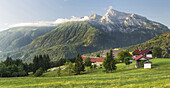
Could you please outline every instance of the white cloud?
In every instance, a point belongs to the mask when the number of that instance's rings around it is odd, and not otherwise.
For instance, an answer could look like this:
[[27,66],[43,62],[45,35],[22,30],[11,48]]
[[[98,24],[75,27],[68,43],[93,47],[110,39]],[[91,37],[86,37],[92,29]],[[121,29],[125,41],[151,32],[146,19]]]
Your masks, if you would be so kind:
[[11,25],[10,26],[10,27],[14,27],[27,26],[57,26],[59,24],[68,22],[77,21],[85,21],[89,20],[89,17],[87,16],[85,16],[81,18],[73,16],[72,17],[71,19],[65,19],[67,18],[63,19],[65,18],[59,18],[55,21],[51,22],[44,21],[32,23],[22,23]]
[[112,6],[109,6],[109,10],[113,9],[112,8]]

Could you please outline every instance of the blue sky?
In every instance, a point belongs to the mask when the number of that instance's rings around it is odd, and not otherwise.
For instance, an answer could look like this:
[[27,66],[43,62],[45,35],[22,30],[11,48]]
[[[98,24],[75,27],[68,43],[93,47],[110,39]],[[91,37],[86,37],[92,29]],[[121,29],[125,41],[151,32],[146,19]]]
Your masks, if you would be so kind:
[[71,16],[81,17],[90,15],[91,14],[95,13],[100,15],[104,15],[107,11],[111,5],[113,9],[124,12],[138,14],[146,17],[151,20],[162,23],[170,28],[170,0],[0,0],[0,30],[7,28],[11,25],[21,23],[45,21],[54,21],[59,18],[71,18]]

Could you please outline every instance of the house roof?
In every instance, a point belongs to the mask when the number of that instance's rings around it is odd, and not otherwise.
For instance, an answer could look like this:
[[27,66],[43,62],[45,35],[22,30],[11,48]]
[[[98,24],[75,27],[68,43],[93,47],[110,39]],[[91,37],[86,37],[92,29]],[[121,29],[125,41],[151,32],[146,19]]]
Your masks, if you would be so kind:
[[148,57],[146,57],[142,55],[140,55],[136,57],[135,60],[138,60],[143,57],[143,58],[147,59],[151,59]]
[[141,58],[142,56],[143,58],[143,55],[140,55],[134,59],[137,60]]
[[136,50],[131,54],[136,55],[140,55],[147,56],[145,55],[152,51],[148,50]]
[[[104,57],[103,59],[103,57],[89,57],[90,58],[91,58],[91,62],[103,62]],[[86,58],[89,58],[84,56],[82,56],[83,61],[85,61]]]

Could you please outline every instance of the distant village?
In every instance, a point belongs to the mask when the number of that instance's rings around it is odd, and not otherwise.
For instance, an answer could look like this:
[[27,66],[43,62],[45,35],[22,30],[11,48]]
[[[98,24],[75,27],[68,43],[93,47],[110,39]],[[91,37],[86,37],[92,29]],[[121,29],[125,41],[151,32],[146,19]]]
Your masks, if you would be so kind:
[[[137,68],[141,68],[142,66],[140,64],[140,62],[143,62],[144,66],[143,67],[146,69],[147,68],[151,69],[151,66],[152,62],[148,60],[152,59],[152,51],[150,50],[136,50],[131,53],[132,55],[131,60],[129,61],[133,62],[137,62],[136,63],[135,67]],[[106,56],[106,53],[110,51],[111,50],[106,50],[101,54],[103,55],[98,57],[94,56],[96,57],[92,56],[82,56],[83,61],[85,61],[85,59],[89,57],[90,59],[91,57],[91,61],[93,65],[96,64],[98,66],[102,66],[103,61]],[[114,58],[117,58],[118,56],[118,52],[123,51],[119,49],[113,49],[112,52],[113,50],[113,54]]]

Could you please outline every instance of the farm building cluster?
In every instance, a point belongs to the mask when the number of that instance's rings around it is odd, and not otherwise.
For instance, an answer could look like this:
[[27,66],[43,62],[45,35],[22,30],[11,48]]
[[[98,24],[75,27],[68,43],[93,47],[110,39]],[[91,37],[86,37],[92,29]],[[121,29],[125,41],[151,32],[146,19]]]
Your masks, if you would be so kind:
[[[148,60],[152,59],[152,51],[148,50],[134,50],[136,51],[132,52],[133,57],[131,58],[136,61],[136,63],[135,67],[137,68],[141,68],[142,66],[141,67],[140,62],[144,62],[143,65],[144,63],[144,68],[151,68],[151,64],[153,63]],[[86,56],[82,56],[83,61],[85,61],[85,59],[89,57],[90,59],[91,57],[91,61],[93,65],[95,64],[99,66],[102,66],[103,60],[105,57],[106,53],[110,51],[111,50],[105,50],[102,54],[102,56],[98,57]],[[117,57],[118,52],[122,51],[118,49],[114,49],[113,52],[114,57],[118,58]]]

